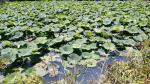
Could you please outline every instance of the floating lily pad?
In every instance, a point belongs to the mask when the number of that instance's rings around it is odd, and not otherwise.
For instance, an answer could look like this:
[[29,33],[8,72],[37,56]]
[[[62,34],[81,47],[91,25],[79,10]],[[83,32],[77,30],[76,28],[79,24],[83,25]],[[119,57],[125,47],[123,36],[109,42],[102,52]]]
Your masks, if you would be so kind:
[[60,47],[60,52],[63,54],[71,54],[73,52],[73,48],[69,45],[65,45],[65,46]]
[[76,54],[70,54],[72,55],[68,55],[70,56],[66,59],[70,62],[69,63],[73,64],[77,64],[80,60],[81,58],[82,57]]
[[118,32],[123,31],[124,27],[121,25],[116,25],[112,27],[112,31],[114,32]]
[[103,46],[105,49],[110,50],[115,50],[116,48],[114,44],[112,43],[104,43]]
[[107,25],[111,24],[112,20],[111,18],[105,18],[103,21],[104,26],[105,25]]
[[39,37],[35,40],[33,41],[37,44],[43,44],[47,42],[47,37]]
[[0,58],[7,59],[13,62],[14,61],[16,60],[17,50],[13,48],[5,48],[7,49],[3,49],[1,50],[1,54]]
[[13,37],[10,38],[10,40],[17,39],[23,36],[23,32],[18,32],[14,33]]
[[26,56],[28,56],[32,54],[32,50],[28,48],[26,49],[20,49],[18,50],[19,54],[18,52],[19,57]]

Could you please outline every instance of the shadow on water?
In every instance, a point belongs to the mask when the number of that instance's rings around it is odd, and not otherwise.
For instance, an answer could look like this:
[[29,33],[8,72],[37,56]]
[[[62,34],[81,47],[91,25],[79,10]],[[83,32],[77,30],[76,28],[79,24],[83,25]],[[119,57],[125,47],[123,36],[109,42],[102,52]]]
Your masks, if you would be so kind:
[[[76,68],[69,68],[68,70],[72,71],[70,72],[72,73],[77,75],[76,77],[75,78],[76,84],[80,83],[81,84],[88,84],[89,82],[89,80],[99,80],[100,76],[105,73],[107,66],[107,65],[111,65],[113,62],[118,61],[122,61],[126,62],[128,60],[123,56],[115,56],[113,57],[109,57],[107,60],[98,62],[96,67],[89,68],[81,66],[77,66]],[[54,62],[59,66],[58,71],[59,69],[58,75],[57,75],[54,77],[50,77],[50,75],[48,74],[44,76],[43,77],[44,80],[46,84],[47,84],[53,81],[58,81],[64,79],[65,75],[65,71],[64,68],[60,62]],[[78,69],[80,74],[78,76],[77,73],[77,71]]]

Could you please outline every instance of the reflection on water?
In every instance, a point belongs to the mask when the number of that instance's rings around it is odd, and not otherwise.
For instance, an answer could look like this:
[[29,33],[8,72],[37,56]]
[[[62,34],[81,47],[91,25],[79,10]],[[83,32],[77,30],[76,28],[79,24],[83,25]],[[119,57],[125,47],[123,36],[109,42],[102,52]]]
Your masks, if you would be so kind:
[[[105,73],[105,71],[107,67],[107,65],[109,65],[113,63],[115,61],[127,61],[127,59],[125,57],[121,56],[115,56],[113,57],[109,57],[108,60],[106,60],[98,62],[96,67],[91,68],[87,68],[82,66],[78,66],[75,68],[69,68],[69,69],[72,73],[77,75],[78,74],[77,70],[79,70],[80,75],[76,76],[76,77],[75,79],[77,84],[79,83],[82,84],[86,84],[90,81],[88,80],[98,80],[103,73]],[[56,63],[59,67],[59,69],[58,67],[59,71],[58,75],[54,77],[50,77],[50,75],[48,74],[44,76],[43,77],[44,81],[47,83],[49,83],[53,81],[56,81],[64,79],[65,75],[65,73],[64,68],[60,62],[55,62],[55,65]]]

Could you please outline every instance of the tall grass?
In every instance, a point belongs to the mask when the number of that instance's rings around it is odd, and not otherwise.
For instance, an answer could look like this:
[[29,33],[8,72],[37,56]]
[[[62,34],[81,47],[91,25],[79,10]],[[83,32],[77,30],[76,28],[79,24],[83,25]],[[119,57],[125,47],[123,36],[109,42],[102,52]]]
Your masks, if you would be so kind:
[[139,49],[142,54],[140,57],[140,53],[136,52],[132,50],[128,51],[127,56],[128,62],[115,62],[111,65],[109,66],[106,74],[106,78],[104,82],[101,84],[150,84],[150,40],[147,40],[143,42],[139,45],[138,44]]

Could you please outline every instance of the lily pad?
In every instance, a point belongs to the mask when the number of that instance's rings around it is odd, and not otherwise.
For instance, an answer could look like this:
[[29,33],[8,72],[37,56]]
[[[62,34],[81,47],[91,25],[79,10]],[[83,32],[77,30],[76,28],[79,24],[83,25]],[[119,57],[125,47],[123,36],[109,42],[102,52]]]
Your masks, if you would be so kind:
[[4,59],[7,59],[13,62],[14,61],[16,60],[17,50],[13,48],[4,48],[6,49],[2,49],[1,52],[1,56],[0,57]]
[[17,32],[15,33],[14,33],[13,37],[10,38],[10,40],[18,39],[19,38],[23,36],[23,32]]
[[111,18],[105,18],[103,21],[104,26],[105,25],[107,25],[111,24],[112,20]]
[[20,57],[24,56],[28,56],[32,54],[32,50],[28,48],[26,49],[19,49],[18,52],[18,56]]
[[71,54],[73,52],[73,48],[69,45],[65,45],[65,46],[60,47],[60,49],[59,49],[62,54]]
[[37,44],[43,44],[47,42],[47,37],[39,37],[37,38],[33,41]]
[[123,31],[124,27],[121,25],[116,25],[112,27],[112,31],[114,32],[118,32]]
[[91,58],[92,54],[88,52],[82,52],[82,57],[85,58]]
[[104,43],[103,46],[105,49],[110,50],[115,50],[116,48],[114,44],[112,43]]
[[69,63],[73,64],[77,64],[80,60],[81,58],[82,57],[76,54],[70,54],[72,55],[68,55],[70,56],[66,59],[70,62]]

